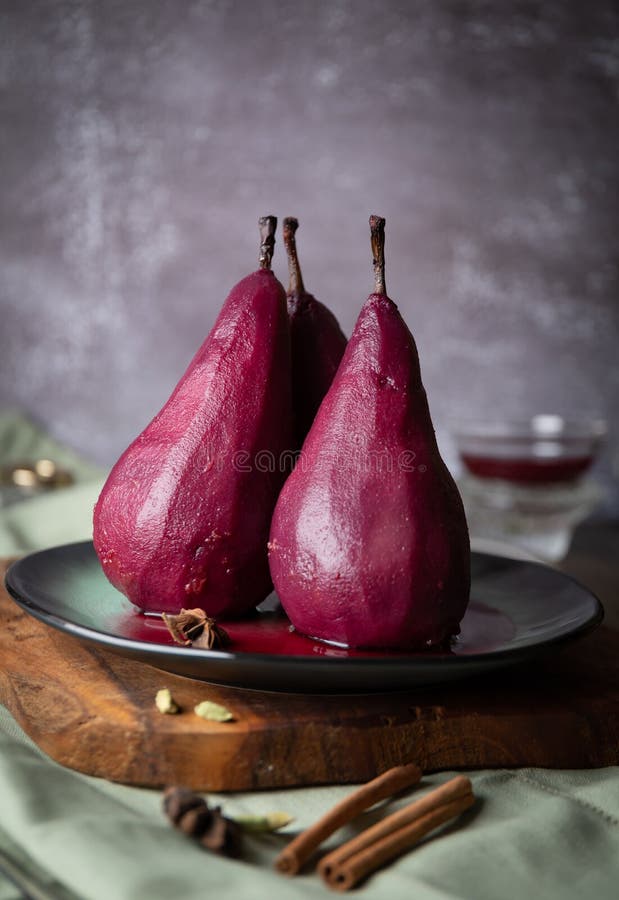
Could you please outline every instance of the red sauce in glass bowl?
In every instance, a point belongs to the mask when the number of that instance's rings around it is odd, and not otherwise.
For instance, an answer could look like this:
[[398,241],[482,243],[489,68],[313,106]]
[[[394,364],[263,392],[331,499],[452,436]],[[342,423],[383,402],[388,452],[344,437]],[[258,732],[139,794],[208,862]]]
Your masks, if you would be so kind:
[[593,460],[593,455],[587,455],[561,458],[525,457],[496,457],[467,453],[462,453],[461,458],[468,471],[480,479],[500,479],[521,484],[551,484],[571,482],[580,477],[590,466]]

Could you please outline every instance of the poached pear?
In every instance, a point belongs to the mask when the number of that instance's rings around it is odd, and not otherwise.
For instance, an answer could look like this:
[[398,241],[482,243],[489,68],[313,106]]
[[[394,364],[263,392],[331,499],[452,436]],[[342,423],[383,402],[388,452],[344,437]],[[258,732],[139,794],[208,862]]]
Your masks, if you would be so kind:
[[445,644],[458,630],[467,605],[470,587],[470,548],[466,519],[458,489],[439,453],[422,380],[416,344],[393,301],[386,294],[384,272],[384,219],[372,215],[370,220],[376,287],[362,309],[335,378],[318,411],[295,468],[285,484],[275,508],[269,543],[270,567],[275,587],[288,617],[300,633],[340,645],[363,648],[417,648]]
[[328,307],[306,291],[298,258],[295,235],[298,227],[298,219],[288,216],[283,223],[283,236],[289,264],[289,284],[287,299],[291,333],[294,432],[296,445],[300,448],[311,426],[320,404],[332,382],[344,352],[347,341],[335,316]]
[[255,607],[272,590],[266,546],[273,509],[286,473],[279,461],[292,445],[290,340],[285,291],[270,269],[277,219],[265,216],[261,221],[260,269],[240,281],[229,294],[212,329],[163,408],[116,462],[106,482],[94,510],[94,545],[107,578],[141,610],[173,613],[185,608],[201,607],[211,617],[236,617]]

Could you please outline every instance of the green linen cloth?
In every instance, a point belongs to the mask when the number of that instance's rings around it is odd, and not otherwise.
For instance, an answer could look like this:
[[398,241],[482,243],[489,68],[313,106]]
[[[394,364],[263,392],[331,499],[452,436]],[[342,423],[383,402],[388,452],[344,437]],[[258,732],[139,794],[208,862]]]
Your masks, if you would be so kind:
[[[296,818],[280,835],[247,836],[241,862],[212,856],[170,826],[161,811],[161,792],[118,785],[65,769],[48,759],[24,734],[5,708],[0,707],[0,868],[10,866],[30,878],[33,897],[73,900],[201,900],[207,896],[271,900],[322,897],[329,893],[312,870],[292,880],[279,875],[271,867],[276,854],[297,831],[308,826],[352,788],[328,787],[257,792],[213,797],[231,815],[284,810]],[[619,767],[588,771],[555,771],[535,769],[483,771],[470,773],[478,803],[455,824],[371,877],[357,892],[364,897],[427,900],[487,900],[529,898],[568,900],[590,896],[600,900],[617,897],[619,878]],[[95,469],[75,465],[82,479],[74,486],[0,510],[0,554],[16,553],[89,536],[92,505],[102,482]],[[61,459],[48,443],[43,455],[31,425],[23,423],[30,436],[29,453]],[[0,900],[16,900],[24,895],[0,875]],[[453,772],[425,776],[420,789],[446,781]],[[352,827],[328,841],[330,847],[354,833]],[[408,801],[410,796],[389,805],[389,810]],[[366,824],[376,816],[371,811],[360,824]],[[6,446],[0,427],[0,447]],[[19,419],[11,417],[13,432]]]

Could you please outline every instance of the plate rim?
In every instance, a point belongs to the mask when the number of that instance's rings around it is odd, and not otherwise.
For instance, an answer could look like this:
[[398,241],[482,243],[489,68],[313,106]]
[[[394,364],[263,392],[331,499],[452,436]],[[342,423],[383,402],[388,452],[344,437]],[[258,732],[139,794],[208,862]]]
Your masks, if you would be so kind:
[[[319,667],[324,671],[326,667],[353,669],[361,667],[366,671],[371,668],[396,669],[403,666],[410,671],[415,669],[448,668],[506,662],[517,663],[520,658],[529,657],[538,650],[554,647],[579,638],[598,627],[604,619],[604,608],[597,595],[571,575],[533,560],[521,560],[473,550],[471,556],[509,561],[512,565],[549,569],[560,578],[570,581],[594,603],[591,615],[571,630],[524,645],[468,654],[435,654],[408,656],[356,657],[285,655],[197,648],[163,644],[115,635],[79,624],[47,610],[26,596],[14,582],[21,568],[34,557],[79,549],[95,552],[91,539],[53,546],[28,553],[8,566],[4,579],[7,592],[22,609],[43,623],[60,631],[111,650],[122,650],[153,657],[182,658],[196,662],[209,660],[223,664],[242,662],[256,666],[275,665],[299,668]],[[119,598],[131,606],[130,601],[118,590]]]

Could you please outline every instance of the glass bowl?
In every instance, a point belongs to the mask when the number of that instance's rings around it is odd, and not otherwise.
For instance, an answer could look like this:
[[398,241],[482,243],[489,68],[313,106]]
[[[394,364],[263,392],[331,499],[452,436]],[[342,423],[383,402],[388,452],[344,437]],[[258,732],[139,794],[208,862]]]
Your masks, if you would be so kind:
[[451,430],[462,467],[459,483],[472,535],[481,538],[508,541],[543,559],[555,562],[567,552],[574,527],[594,509],[600,498],[599,486],[586,476],[596,458],[606,432],[606,423],[600,418],[567,418],[553,414],[540,414],[528,419],[508,421],[474,421],[455,424]]

